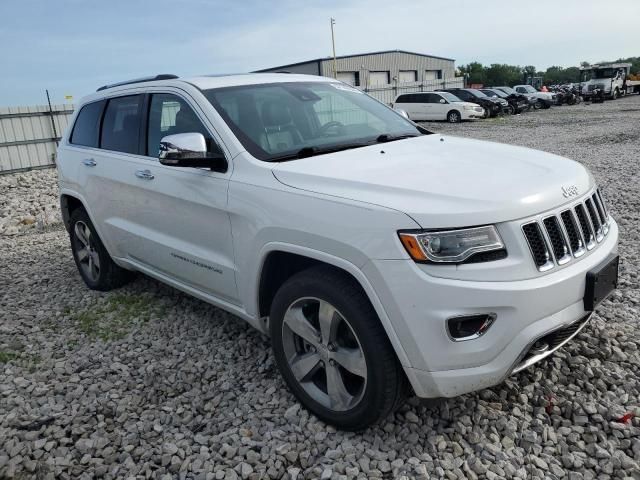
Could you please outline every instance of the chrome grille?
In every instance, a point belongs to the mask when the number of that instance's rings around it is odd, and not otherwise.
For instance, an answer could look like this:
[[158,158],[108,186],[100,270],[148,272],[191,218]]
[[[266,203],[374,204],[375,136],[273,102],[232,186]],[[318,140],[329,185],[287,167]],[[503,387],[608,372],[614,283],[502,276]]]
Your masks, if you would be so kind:
[[559,213],[545,217],[541,222],[536,220],[525,223],[522,227],[523,232],[536,266],[540,272],[549,270],[557,265],[563,265],[580,256],[600,243],[609,230],[610,218],[600,191],[596,190],[592,195],[588,196],[582,201]]

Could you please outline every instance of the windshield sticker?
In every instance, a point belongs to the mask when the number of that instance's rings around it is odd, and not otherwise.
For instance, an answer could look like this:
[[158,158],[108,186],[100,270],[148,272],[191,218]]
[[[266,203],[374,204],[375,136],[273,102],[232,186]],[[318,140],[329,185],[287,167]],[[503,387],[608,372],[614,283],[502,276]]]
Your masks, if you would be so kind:
[[361,90],[351,87],[347,85],[336,83],[331,83],[332,87],[339,90],[355,93],[362,94],[364,93]]

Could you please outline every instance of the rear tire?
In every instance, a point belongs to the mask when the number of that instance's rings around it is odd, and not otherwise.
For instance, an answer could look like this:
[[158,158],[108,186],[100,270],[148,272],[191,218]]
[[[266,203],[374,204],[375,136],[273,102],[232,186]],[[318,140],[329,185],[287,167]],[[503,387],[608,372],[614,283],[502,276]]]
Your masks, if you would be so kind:
[[454,110],[451,111],[447,113],[447,121],[450,123],[457,123],[461,122],[461,115],[458,111]]
[[120,287],[129,282],[132,277],[132,272],[124,269],[115,264],[108,253],[97,233],[86,211],[82,208],[78,208],[71,215],[69,232],[73,257],[81,277],[87,286],[92,290],[107,291]]
[[275,295],[270,312],[270,333],[275,360],[288,387],[304,406],[322,420],[346,430],[359,430],[384,419],[403,403],[407,389],[406,377],[376,313],[365,294],[355,280],[329,266],[318,266],[302,271],[288,279]]

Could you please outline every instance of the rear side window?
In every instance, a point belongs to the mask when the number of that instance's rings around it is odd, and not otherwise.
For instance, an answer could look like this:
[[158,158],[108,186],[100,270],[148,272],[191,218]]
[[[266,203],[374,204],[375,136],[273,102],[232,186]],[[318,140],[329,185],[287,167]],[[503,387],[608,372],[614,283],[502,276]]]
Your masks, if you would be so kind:
[[71,134],[70,143],[72,144],[91,147],[98,147],[98,136],[100,119],[105,101],[99,101],[90,103],[82,107],[78,115]]
[[139,145],[140,111],[140,107],[141,95],[119,97],[110,99],[107,105],[102,126],[101,144],[101,148],[120,152],[137,154]]

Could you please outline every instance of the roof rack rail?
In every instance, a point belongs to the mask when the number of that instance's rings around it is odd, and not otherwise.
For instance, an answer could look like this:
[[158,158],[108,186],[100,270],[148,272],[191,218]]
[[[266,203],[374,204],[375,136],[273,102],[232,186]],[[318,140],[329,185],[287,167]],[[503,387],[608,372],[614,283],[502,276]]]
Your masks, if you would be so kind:
[[110,88],[126,85],[144,82],[160,80],[165,80],[176,79],[180,78],[176,75],[170,74],[160,74],[155,76],[143,77],[139,78],[120,82],[106,85],[102,86],[96,90],[98,92]]

